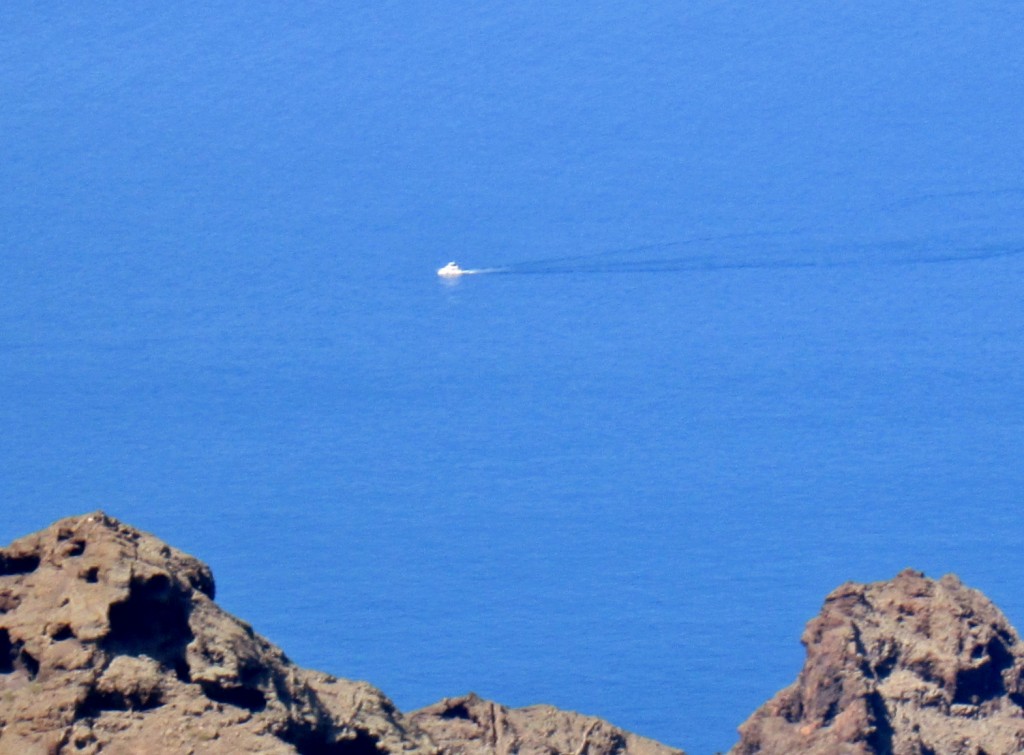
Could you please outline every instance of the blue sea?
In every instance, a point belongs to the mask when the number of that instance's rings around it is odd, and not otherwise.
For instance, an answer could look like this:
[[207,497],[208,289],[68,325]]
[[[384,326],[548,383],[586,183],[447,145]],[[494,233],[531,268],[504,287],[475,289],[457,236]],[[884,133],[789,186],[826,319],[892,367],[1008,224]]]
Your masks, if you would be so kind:
[[[1024,295],[1024,5],[1012,1],[927,3],[543,2],[376,2],[6,3],[0,17],[0,541],[7,542],[62,517],[100,508],[210,563],[220,602],[305,665],[377,684],[405,711],[470,690],[513,706],[542,702],[578,710],[701,755],[732,746],[737,725],[799,672],[801,630],[839,583],[887,579],[908,565],[935,576],[954,571],[1024,626]],[[434,271],[449,261],[494,272],[443,282]]]

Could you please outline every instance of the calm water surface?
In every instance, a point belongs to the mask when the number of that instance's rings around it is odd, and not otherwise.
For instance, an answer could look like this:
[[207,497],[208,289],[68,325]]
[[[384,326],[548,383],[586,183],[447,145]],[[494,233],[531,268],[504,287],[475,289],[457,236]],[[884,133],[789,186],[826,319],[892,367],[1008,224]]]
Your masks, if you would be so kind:
[[[1024,54],[1017,38],[1024,9],[1015,3],[947,3],[942,9],[871,3],[754,9],[731,3],[599,3],[563,9],[536,2],[464,4],[442,9],[416,2],[321,5],[267,11],[239,3],[109,7],[101,14],[70,3],[0,11],[0,128],[6,153],[0,168],[0,501],[4,542],[66,515],[102,508],[210,562],[222,602],[306,665],[379,684],[405,710],[470,690],[515,706],[542,701],[586,712],[700,754],[731,746],[737,724],[799,671],[801,628],[841,581],[886,579],[905,566],[961,574],[1024,625],[1020,549],[1024,438]],[[433,271],[451,258],[467,266],[510,268],[444,285]]]

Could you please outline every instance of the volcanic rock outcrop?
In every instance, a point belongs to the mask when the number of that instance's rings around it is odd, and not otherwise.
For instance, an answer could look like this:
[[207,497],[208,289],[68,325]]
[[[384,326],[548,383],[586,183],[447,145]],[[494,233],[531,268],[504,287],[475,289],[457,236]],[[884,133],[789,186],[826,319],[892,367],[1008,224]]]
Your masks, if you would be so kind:
[[[374,687],[295,667],[280,650],[214,604],[214,581],[208,566],[99,512],[63,520],[0,551],[0,755],[131,753],[299,753],[315,755],[683,755],[679,751],[623,731],[602,720],[545,706],[511,709],[472,695],[449,699],[405,715]],[[1024,752],[1024,645],[994,604],[950,574],[936,582],[908,569],[889,582],[844,585],[833,592],[802,635],[808,659],[796,682],[764,705],[743,724],[732,755],[868,755],[1002,755]]]
[[547,705],[540,705],[511,709],[471,694],[456,698],[450,698],[410,714],[409,718],[441,747],[442,751],[454,755],[549,755],[556,753],[579,755],[666,755],[678,752],[653,741],[621,730],[600,719],[564,711]]
[[319,755],[374,755],[381,752],[432,755],[447,752],[503,755],[508,752],[578,755],[681,755],[679,751],[636,737],[595,719],[543,707],[537,714],[512,711],[466,697],[466,715],[476,715],[478,708],[498,711],[499,726],[471,731],[455,709],[406,717],[374,687],[295,667],[280,650],[214,604],[214,580],[207,565],[99,512],[63,520],[0,551],[0,755],[187,753],[303,753]]
[[402,717],[383,694],[371,687],[296,668],[279,650],[215,604],[213,575],[204,564],[102,513],[64,520],[41,532],[19,540],[0,553],[0,753],[114,753],[181,752],[319,753],[436,752],[428,738],[403,726]]
[[908,569],[889,582],[843,585],[828,596],[821,614],[809,623],[801,640],[807,648],[807,660],[795,684],[777,694],[740,727],[741,739],[732,752],[737,755],[892,753],[896,755],[1003,755],[1024,752],[1024,646],[1002,613],[982,593],[966,587],[952,574],[935,581]]

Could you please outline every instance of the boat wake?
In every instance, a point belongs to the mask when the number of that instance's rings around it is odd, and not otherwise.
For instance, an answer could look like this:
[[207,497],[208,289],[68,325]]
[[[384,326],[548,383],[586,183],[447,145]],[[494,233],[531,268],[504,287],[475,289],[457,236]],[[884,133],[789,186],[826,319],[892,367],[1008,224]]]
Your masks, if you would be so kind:
[[784,230],[696,236],[686,239],[615,248],[610,250],[512,262],[501,266],[479,269],[462,269],[454,261],[436,271],[441,278],[451,280],[474,274],[535,275],[670,273],[813,268],[874,267],[965,263],[1024,256],[1024,226],[1017,219],[1024,216],[1024,188],[1012,187],[999,189],[926,194],[899,198],[880,207],[856,209],[837,219],[836,228],[796,228]]
[[[436,271],[442,279],[455,280],[465,275],[488,274],[519,275],[583,275],[638,274],[817,268],[845,268],[926,265],[964,263],[1024,256],[1024,242],[1019,238],[991,239],[984,243],[955,243],[948,239],[920,240],[893,240],[870,243],[839,243],[805,237],[759,237],[722,237],[649,245],[589,254],[525,261],[485,269],[463,269],[453,262]],[[700,243],[700,248],[683,254],[683,248]]]

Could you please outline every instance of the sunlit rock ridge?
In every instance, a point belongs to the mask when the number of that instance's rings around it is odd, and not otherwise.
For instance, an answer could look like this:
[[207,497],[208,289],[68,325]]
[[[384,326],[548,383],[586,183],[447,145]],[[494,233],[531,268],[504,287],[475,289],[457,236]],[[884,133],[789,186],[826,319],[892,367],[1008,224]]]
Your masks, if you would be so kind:
[[953,574],[936,581],[908,569],[890,581],[868,584],[847,583],[829,595],[819,616],[809,622],[802,638],[808,656],[796,682],[760,708],[740,729],[742,737],[733,755],[800,753],[895,753],[899,755],[992,755],[1024,752],[1024,652],[1019,636],[998,608],[979,592],[964,586]]
[[[364,755],[383,753],[488,755],[681,755],[681,751],[625,731],[603,720],[542,705],[512,709],[470,694],[447,699],[419,711],[404,714],[374,686],[299,668],[284,653],[216,604],[213,574],[202,562],[100,512],[61,520],[0,550],[0,755],[46,753],[290,753]],[[830,595],[803,635],[808,659],[796,682],[759,709],[741,728],[735,755],[759,753],[1007,753],[1024,751],[1024,654],[1017,633],[991,602],[950,575],[937,582],[908,570],[889,582],[844,585]]]
[[623,731],[597,719],[542,706],[513,710],[472,697],[445,702],[412,716],[403,715],[381,691],[366,683],[349,681],[294,666],[282,651],[216,605],[213,575],[206,565],[151,536],[99,512],[63,520],[0,551],[0,755],[35,753],[296,753],[339,755],[470,753],[573,753],[577,755],[677,755],[679,751]]

